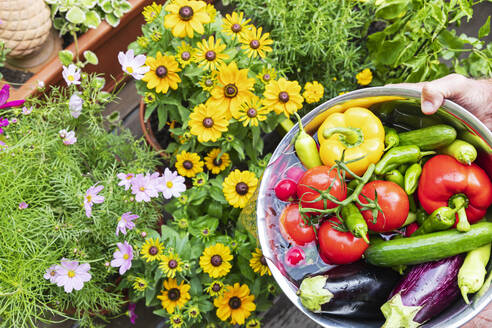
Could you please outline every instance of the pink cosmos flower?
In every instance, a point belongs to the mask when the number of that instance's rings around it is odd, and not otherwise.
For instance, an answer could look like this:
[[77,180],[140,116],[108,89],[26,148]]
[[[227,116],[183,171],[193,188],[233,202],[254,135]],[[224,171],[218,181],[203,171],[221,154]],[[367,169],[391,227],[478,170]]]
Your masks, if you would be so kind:
[[116,234],[118,237],[119,232],[124,233],[122,234],[126,235],[127,231],[126,229],[131,230],[135,227],[135,223],[131,222],[134,220],[138,218],[139,218],[139,216],[135,214],[131,214],[131,212],[125,212],[119,219],[116,230]]
[[29,205],[25,202],[23,202],[19,203],[19,206],[18,206],[20,210],[28,208]]
[[134,324],[135,324],[136,320],[138,317],[135,311],[136,309],[136,303],[129,303],[127,315],[128,315],[131,323]]
[[83,102],[84,102],[82,98],[80,97],[78,93],[75,93],[70,97],[68,106],[69,106],[70,113],[72,117],[77,118],[79,117],[82,111]]
[[144,66],[146,59],[146,55],[140,55],[134,56],[134,51],[131,49],[124,53],[120,51],[118,55],[118,59],[123,71],[138,80],[142,79],[145,73],[147,73],[151,68],[147,66]]
[[87,263],[81,264],[77,261],[71,261],[66,259],[62,259],[61,264],[56,266],[56,276],[55,281],[58,287],[63,286],[66,293],[71,293],[73,289],[80,290],[83,288],[84,282],[87,282],[91,280],[91,275],[88,271],[90,270],[90,265]]
[[133,256],[133,249],[131,245],[126,241],[123,243],[117,243],[118,250],[113,253],[114,258],[110,263],[112,267],[119,267],[119,271],[120,275],[122,275],[131,268]]
[[86,194],[84,198],[84,206],[86,214],[87,217],[90,218],[92,214],[92,208],[93,204],[98,204],[103,202],[104,201],[104,197],[97,194],[105,187],[103,186],[97,186],[97,182],[96,184],[87,189]]
[[[66,145],[70,145],[74,144],[77,140],[77,139],[75,136],[75,132],[73,131],[66,132],[66,130],[63,130],[59,132],[60,138],[62,135],[62,134],[64,135],[63,142]],[[64,132],[64,133],[61,132],[65,131]]]
[[28,109],[25,105],[22,109],[22,114],[24,115],[28,115],[32,113],[33,108],[32,106],[29,108]]
[[146,174],[145,176],[142,174],[138,174],[133,178],[131,182],[132,186],[132,192],[135,196],[135,200],[138,202],[144,201],[149,202],[151,198],[158,196],[158,192],[155,188],[154,183],[150,175]]
[[5,84],[0,91],[0,109],[19,106],[24,104],[25,100],[16,100],[8,102],[7,101],[10,95],[10,85],[6,84]]
[[172,172],[167,167],[164,172],[162,184],[159,185],[159,191],[161,191],[165,199],[169,199],[172,197],[179,197],[182,192],[186,191],[186,187],[184,183],[185,178],[179,175],[178,175],[177,171]]
[[126,174],[124,173],[120,173],[116,176],[121,180],[118,184],[118,186],[124,186],[125,188],[125,190],[128,190],[130,188],[132,179],[135,177],[135,174],[131,173]]
[[7,118],[0,117],[0,134],[2,134],[4,132],[2,128],[3,127],[7,127],[9,124],[9,122]]
[[78,86],[81,82],[80,81],[80,68],[73,64],[71,64],[67,67],[63,65],[63,70],[62,75],[64,79],[67,84],[67,86],[69,86],[73,84]]
[[43,277],[48,280],[50,280],[51,283],[56,283],[57,274],[56,269],[57,266],[55,265],[53,265],[47,269],[46,268],[46,272]]

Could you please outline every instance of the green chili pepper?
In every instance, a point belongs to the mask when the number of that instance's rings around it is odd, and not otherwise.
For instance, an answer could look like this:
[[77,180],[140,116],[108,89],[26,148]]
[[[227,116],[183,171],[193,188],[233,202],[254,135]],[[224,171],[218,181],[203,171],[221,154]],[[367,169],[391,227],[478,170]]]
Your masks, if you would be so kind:
[[385,139],[384,142],[386,147],[385,147],[384,151],[386,151],[391,148],[394,147],[398,146],[399,140],[398,134],[396,130],[393,128],[388,127],[384,126],[385,135]]
[[359,209],[353,203],[349,203],[349,204],[343,207],[341,213],[342,217],[344,220],[345,224],[351,233],[357,238],[362,238],[366,243],[370,243],[367,237],[368,230],[368,226]]
[[456,220],[455,215],[457,210],[446,206],[436,209],[422,224],[412,235],[412,237],[429,233],[437,231],[446,230],[452,227]]
[[385,174],[385,180],[390,181],[391,181],[397,184],[401,187],[403,188],[404,184],[404,178],[401,172],[396,169],[393,169]]
[[376,165],[375,172],[377,175],[381,175],[393,169],[395,169],[402,164],[409,163],[414,163],[418,162],[421,158],[428,155],[435,154],[435,151],[420,151],[419,147],[414,145],[407,145],[405,146],[400,146],[392,148],[388,151]]
[[348,184],[347,187],[350,191],[354,191],[359,183],[360,182],[356,179],[351,180]]
[[446,154],[452,156],[460,162],[469,165],[474,162],[477,157],[477,151],[475,147],[471,144],[467,142],[462,140],[456,139],[455,141],[448,145],[444,147],[439,149],[439,153]]
[[399,170],[397,171],[401,171],[400,172],[403,176],[410,165],[408,164],[402,164],[400,165],[399,165],[397,169]]
[[422,208],[418,208],[416,213],[417,219],[417,224],[420,226],[422,226],[423,222],[427,219],[427,213]]
[[409,211],[414,212],[418,211],[417,210],[417,206],[413,195],[406,195],[408,196],[409,206]]
[[308,169],[309,169],[323,165],[321,161],[317,147],[316,142],[313,137],[306,133],[303,127],[300,116],[296,112],[295,115],[297,118],[299,126],[299,132],[296,138],[295,145],[295,149],[298,157],[302,164]]
[[408,195],[412,195],[415,191],[418,185],[419,178],[422,172],[422,168],[420,164],[418,163],[414,163],[406,170],[404,178],[404,189],[405,191]]

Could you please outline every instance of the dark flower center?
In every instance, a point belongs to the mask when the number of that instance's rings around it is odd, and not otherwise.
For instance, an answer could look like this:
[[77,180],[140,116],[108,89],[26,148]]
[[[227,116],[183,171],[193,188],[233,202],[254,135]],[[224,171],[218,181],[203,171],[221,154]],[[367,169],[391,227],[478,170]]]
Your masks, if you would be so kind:
[[213,127],[214,123],[213,119],[209,117],[207,117],[203,119],[202,123],[205,128],[209,128]]
[[149,254],[154,256],[155,255],[157,254],[159,250],[158,249],[156,246],[151,246],[149,249]]
[[248,108],[247,115],[248,117],[253,118],[257,116],[257,112],[255,108],[250,108],[249,110]]
[[212,287],[212,289],[214,292],[218,292],[220,291],[222,287],[221,288],[220,284],[216,283],[214,283]]
[[173,319],[173,322],[176,324],[180,324],[181,323],[181,319],[178,317],[177,317]]
[[233,84],[229,84],[225,86],[224,91],[226,97],[231,98],[235,97],[237,95],[238,91],[237,87]]
[[258,40],[252,40],[249,45],[251,45],[249,46],[253,49],[258,49],[260,46],[260,44]]
[[145,285],[145,284],[140,282],[139,284],[138,282],[139,287],[144,287]]
[[191,161],[187,160],[186,159],[183,163],[183,167],[188,170],[189,170],[193,168],[193,163]]
[[223,162],[221,158],[216,158],[213,160],[213,164],[216,166],[220,166]]
[[172,301],[177,301],[180,297],[180,293],[179,289],[175,288],[173,288],[168,291],[168,298]]
[[221,265],[222,263],[222,257],[219,255],[213,255],[211,258],[211,264],[216,267]]
[[235,33],[237,33],[241,31],[242,30],[242,26],[239,24],[236,23],[232,25],[231,30]]
[[239,182],[236,186],[236,192],[240,195],[244,195],[248,193],[249,188],[247,184],[243,182]]
[[205,55],[206,60],[211,61],[215,60],[216,56],[216,55],[215,51],[210,50],[206,52]]
[[197,314],[198,313],[194,310],[191,310],[190,312],[191,316],[196,316]]
[[182,51],[181,57],[183,60],[188,61],[191,57],[191,56],[190,52],[186,51],[184,51],[183,53]]
[[213,81],[210,79],[206,79],[205,81],[205,85],[209,87],[213,86]]
[[278,98],[281,102],[285,103],[289,101],[289,96],[287,92],[283,91],[281,93],[280,91]]
[[202,232],[203,235],[208,235],[209,234],[209,230],[208,229],[204,229]]
[[165,77],[166,76],[168,71],[166,67],[164,66],[158,66],[155,72],[158,77],[161,78]]
[[193,16],[194,13],[192,8],[189,6],[184,6],[179,9],[179,15],[181,19],[186,21],[190,20]]
[[267,265],[267,263],[265,257],[262,255],[260,259],[260,263],[265,266]]
[[176,268],[178,264],[176,260],[173,259],[168,262],[168,266],[170,269],[174,269]]
[[267,73],[263,75],[263,78],[265,81],[269,81],[271,79],[271,75]]
[[241,301],[239,297],[235,296],[230,299],[228,305],[229,303],[230,308],[234,309],[238,309],[241,305]]

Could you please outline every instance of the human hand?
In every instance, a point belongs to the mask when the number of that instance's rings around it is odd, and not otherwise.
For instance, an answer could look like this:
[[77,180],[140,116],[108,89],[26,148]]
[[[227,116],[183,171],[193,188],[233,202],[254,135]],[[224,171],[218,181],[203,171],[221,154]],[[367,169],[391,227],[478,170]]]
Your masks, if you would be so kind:
[[407,83],[387,85],[391,87],[405,87],[421,91],[421,108],[423,113],[429,115],[435,113],[443,103],[445,98],[451,100],[462,106],[473,114],[480,120],[492,131],[492,79],[484,80],[478,80],[470,79],[458,74],[451,74],[431,82]]

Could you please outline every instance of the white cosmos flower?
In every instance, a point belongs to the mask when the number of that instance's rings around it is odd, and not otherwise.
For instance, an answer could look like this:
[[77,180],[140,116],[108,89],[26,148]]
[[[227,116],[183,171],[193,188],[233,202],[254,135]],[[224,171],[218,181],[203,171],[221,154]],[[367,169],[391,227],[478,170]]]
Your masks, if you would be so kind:
[[158,190],[162,192],[164,199],[169,199],[172,197],[179,197],[181,193],[185,191],[186,187],[184,183],[185,178],[181,176],[175,171],[173,172],[167,168],[166,168],[164,173],[162,185],[161,183]]
[[83,102],[84,102],[82,98],[80,97],[78,93],[75,93],[70,97],[69,102],[69,107],[70,113],[74,118],[78,118],[80,115],[82,110]]
[[80,80],[80,68],[73,64],[71,64],[67,67],[63,65],[63,70],[62,75],[68,86],[72,85],[70,84],[78,85],[81,83]]
[[138,80],[142,79],[145,73],[147,73],[150,69],[150,67],[144,66],[146,59],[146,55],[140,55],[134,56],[134,51],[131,49],[124,53],[119,51],[118,58],[119,62],[121,65],[124,72],[130,75],[134,78]]

